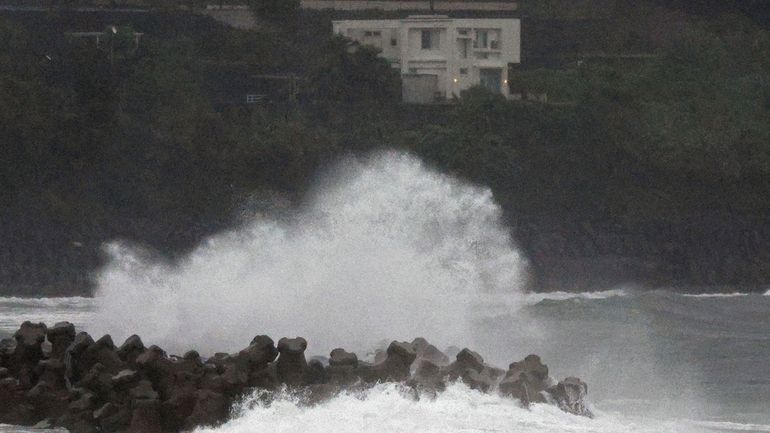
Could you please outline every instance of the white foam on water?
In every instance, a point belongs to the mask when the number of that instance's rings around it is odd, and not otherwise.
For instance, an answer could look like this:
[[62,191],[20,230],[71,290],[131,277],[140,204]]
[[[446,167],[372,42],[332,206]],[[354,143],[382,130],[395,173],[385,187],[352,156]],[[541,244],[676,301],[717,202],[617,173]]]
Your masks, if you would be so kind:
[[721,431],[726,432],[730,431],[739,432],[770,432],[770,425],[760,424],[741,423],[721,421],[699,421],[693,420],[688,422],[695,426],[704,428],[710,431]]
[[37,429],[30,427],[15,426],[13,425],[0,424],[0,433],[68,433],[67,429]]
[[529,410],[521,408],[517,401],[475,391],[461,384],[451,385],[434,400],[425,397],[415,401],[392,384],[382,384],[362,393],[344,394],[320,405],[309,407],[299,405],[291,398],[279,399],[268,404],[260,403],[258,396],[254,396],[240,407],[229,422],[217,428],[198,428],[196,433],[247,433],[265,431],[285,433],[416,433],[486,433],[490,432],[511,433],[584,433],[622,433],[626,432],[647,433],[684,433],[704,431],[702,428],[678,421],[658,421],[600,413],[593,419],[568,414],[551,405],[535,404]]
[[0,337],[12,336],[23,322],[28,321],[35,323],[43,322],[50,326],[58,322],[68,321],[72,323],[80,330],[88,329],[91,325],[95,301],[91,298],[79,297],[42,298],[0,297]]
[[595,300],[599,300],[617,297],[622,297],[629,296],[632,292],[625,289],[609,289],[611,290],[582,292],[569,292],[559,291],[551,292],[529,293],[526,296],[526,303],[531,305],[539,303],[546,300],[553,301],[562,301],[574,299]]
[[735,292],[733,293],[713,293],[691,294],[683,294],[682,297],[697,298],[726,298],[743,297],[750,296],[750,293],[745,293]]
[[96,298],[100,331],[111,333],[117,341],[137,332],[147,344],[157,344],[173,352],[195,348],[203,353],[242,349],[257,333],[277,337],[301,335],[309,340],[309,354],[324,353],[341,345],[354,350],[369,349],[384,339],[409,339],[422,335],[441,347],[453,344],[473,347],[473,329],[477,314],[492,298],[514,309],[523,302],[520,291],[525,279],[525,261],[514,246],[508,229],[501,223],[501,212],[489,189],[473,186],[428,169],[418,160],[404,153],[386,152],[361,162],[347,161],[332,169],[326,182],[297,213],[289,216],[255,216],[243,227],[208,239],[186,258],[169,264],[135,247],[118,242],[108,245],[109,263],[98,275]]
[[79,307],[94,303],[93,298],[81,297],[62,297],[36,298],[14,297],[0,297],[0,305],[23,307]]

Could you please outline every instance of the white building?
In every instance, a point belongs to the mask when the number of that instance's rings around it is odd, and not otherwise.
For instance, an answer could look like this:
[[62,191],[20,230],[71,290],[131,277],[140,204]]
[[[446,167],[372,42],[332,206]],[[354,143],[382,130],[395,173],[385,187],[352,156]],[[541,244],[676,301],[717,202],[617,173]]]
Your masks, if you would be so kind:
[[333,21],[334,32],[363,44],[372,45],[382,50],[381,56],[401,71],[403,84],[403,98],[405,102],[418,103],[436,102],[458,96],[461,91],[475,85],[481,85],[496,93],[509,96],[507,81],[509,63],[520,63],[520,20],[504,18],[498,19],[460,19],[439,15],[413,16],[398,20],[355,20]]

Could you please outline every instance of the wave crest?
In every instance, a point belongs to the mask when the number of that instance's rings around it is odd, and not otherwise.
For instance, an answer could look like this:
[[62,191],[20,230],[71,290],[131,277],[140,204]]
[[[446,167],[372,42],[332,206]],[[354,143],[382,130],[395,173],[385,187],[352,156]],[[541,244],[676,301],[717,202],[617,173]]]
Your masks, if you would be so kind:
[[331,170],[331,179],[299,212],[283,217],[255,216],[243,227],[207,240],[188,256],[176,263],[167,263],[129,245],[114,243],[106,247],[111,261],[98,275],[98,316],[95,322],[120,339],[128,330],[172,350],[185,350],[191,345],[203,353],[241,348],[256,334],[307,337],[311,350],[323,352],[344,343],[351,349],[370,348],[383,339],[410,339],[421,335],[439,344],[472,345],[475,306],[487,296],[506,296],[513,306],[521,304],[520,289],[524,282],[525,260],[514,247],[508,230],[501,222],[501,212],[488,189],[472,186],[430,170],[418,160],[406,154],[389,152],[373,156],[364,162],[349,161]]

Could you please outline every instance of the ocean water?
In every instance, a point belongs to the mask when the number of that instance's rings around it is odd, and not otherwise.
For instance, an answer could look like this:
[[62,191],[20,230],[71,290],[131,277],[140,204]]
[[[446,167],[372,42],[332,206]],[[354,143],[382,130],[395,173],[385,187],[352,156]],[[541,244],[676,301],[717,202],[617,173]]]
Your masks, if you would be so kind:
[[[528,263],[501,219],[501,211],[489,189],[436,172],[406,153],[386,152],[361,160],[344,160],[317,179],[317,190],[289,212],[261,203],[259,211],[244,212],[240,225],[205,240],[187,256],[172,262],[121,239],[104,245],[110,260],[95,276],[95,298],[25,299],[0,297],[0,335],[11,335],[22,321],[70,321],[96,338],[108,332],[118,344],[132,333],[177,355],[194,348],[205,356],[220,351],[234,352],[246,346],[254,335],[265,334],[275,338],[301,336],[308,338],[307,355],[325,355],[339,345],[366,358],[390,341],[424,337],[442,349],[450,345],[475,349],[492,365],[503,367],[532,353],[539,354],[558,380],[573,375],[586,380],[596,419],[574,417],[544,404],[521,410],[515,402],[455,385],[435,399],[412,400],[393,385],[382,385],[361,394],[345,395],[311,408],[299,407],[288,394],[266,407],[249,398],[234,410],[231,422],[210,431],[225,433],[278,432],[444,432],[594,432],[598,433],[736,431],[770,432],[770,294],[683,295],[664,291],[637,291],[622,287],[609,291],[581,293],[526,293]],[[23,431],[6,425],[0,432]]]
[[[697,296],[655,291],[612,290],[603,292],[581,293],[525,294],[526,304],[513,314],[505,315],[495,308],[481,324],[500,348],[496,353],[482,353],[485,358],[502,366],[529,353],[539,353],[557,378],[575,374],[588,382],[591,403],[598,416],[593,420],[572,416],[546,405],[536,405],[530,410],[521,409],[515,402],[492,395],[484,395],[457,384],[434,400],[424,398],[415,402],[392,385],[382,385],[362,394],[345,395],[313,408],[298,407],[289,395],[267,406],[248,401],[235,410],[233,419],[222,427],[200,431],[236,433],[269,430],[280,432],[565,432],[770,432],[770,295]],[[84,330],[95,329],[96,301],[88,298],[28,299],[0,298],[0,335],[9,337],[24,319],[51,323],[68,318]],[[537,332],[528,336],[508,327],[521,326],[521,318],[537,324]],[[26,430],[0,426],[1,432],[22,432]]]

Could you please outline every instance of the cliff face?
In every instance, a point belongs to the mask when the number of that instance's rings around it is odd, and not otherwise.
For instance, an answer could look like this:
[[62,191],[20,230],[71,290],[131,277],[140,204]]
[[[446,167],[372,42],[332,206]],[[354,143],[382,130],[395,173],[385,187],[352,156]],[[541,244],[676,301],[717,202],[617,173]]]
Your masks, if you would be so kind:
[[629,227],[596,220],[590,221],[521,221],[514,230],[520,245],[530,259],[534,287],[541,290],[580,290],[608,288],[623,284],[631,284],[656,287],[675,287],[685,290],[691,287],[718,287],[734,289],[758,289],[770,279],[770,267],[766,264],[770,251],[770,223],[765,217],[697,215],[690,218],[672,222],[649,221]]
[[[673,222],[646,222],[623,226],[603,220],[571,220],[567,218],[520,218],[513,225],[512,231],[518,245],[528,259],[532,288],[536,290],[596,290],[628,284],[650,287],[671,287],[681,290],[709,288],[731,290],[763,290],[770,279],[770,223],[766,217],[701,215]],[[170,257],[188,250],[205,237],[224,228],[223,222],[196,222],[174,228],[154,221],[125,219],[101,225],[87,224],[77,227],[38,223],[31,226],[33,221],[9,222],[0,229],[0,293],[7,295],[88,295],[91,289],[90,275],[101,266],[101,244],[112,239],[127,239],[149,246]]]

